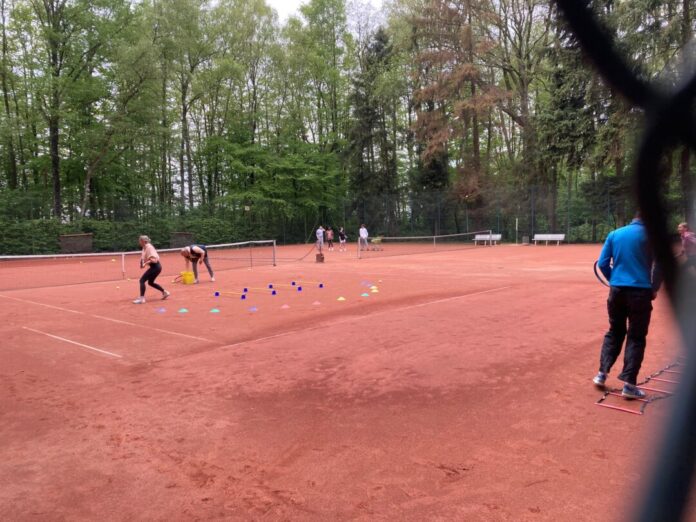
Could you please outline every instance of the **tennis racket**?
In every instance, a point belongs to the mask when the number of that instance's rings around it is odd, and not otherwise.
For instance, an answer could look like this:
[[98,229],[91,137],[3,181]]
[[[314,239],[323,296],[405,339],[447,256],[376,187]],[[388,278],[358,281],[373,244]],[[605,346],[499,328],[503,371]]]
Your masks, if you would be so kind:
[[610,287],[610,285],[606,280],[601,272],[598,268],[598,261],[595,261],[593,267],[596,278],[598,279],[600,283],[607,287]]

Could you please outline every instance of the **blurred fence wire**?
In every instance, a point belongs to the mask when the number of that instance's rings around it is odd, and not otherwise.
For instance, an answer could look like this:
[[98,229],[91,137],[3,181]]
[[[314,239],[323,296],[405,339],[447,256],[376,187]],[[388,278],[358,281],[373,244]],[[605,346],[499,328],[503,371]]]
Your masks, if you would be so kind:
[[642,79],[634,73],[638,68],[618,52],[614,38],[604,29],[586,1],[568,0],[556,0],[586,53],[590,56],[602,76],[631,103],[645,113],[646,129],[642,137],[634,173],[634,188],[656,257],[664,272],[666,289],[674,310],[686,352],[686,366],[677,394],[677,403],[656,457],[655,468],[648,482],[646,495],[641,496],[637,514],[632,519],[649,522],[682,520],[685,515],[692,486],[696,456],[696,372],[694,357],[696,346],[696,326],[693,317],[696,310],[696,279],[693,274],[679,267],[672,252],[661,166],[665,154],[679,145],[687,145],[696,151],[696,121],[693,101],[696,96],[696,70],[684,72],[676,88],[669,89]]

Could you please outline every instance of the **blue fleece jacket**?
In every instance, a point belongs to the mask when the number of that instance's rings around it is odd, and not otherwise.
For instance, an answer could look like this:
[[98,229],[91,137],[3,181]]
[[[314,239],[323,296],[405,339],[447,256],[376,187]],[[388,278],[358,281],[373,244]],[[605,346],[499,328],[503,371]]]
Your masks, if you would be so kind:
[[646,231],[643,222],[639,219],[634,219],[631,223],[612,232],[608,235],[601,252],[598,262],[598,267],[612,286],[623,287],[650,288],[657,292],[661,283],[659,273],[655,269]]

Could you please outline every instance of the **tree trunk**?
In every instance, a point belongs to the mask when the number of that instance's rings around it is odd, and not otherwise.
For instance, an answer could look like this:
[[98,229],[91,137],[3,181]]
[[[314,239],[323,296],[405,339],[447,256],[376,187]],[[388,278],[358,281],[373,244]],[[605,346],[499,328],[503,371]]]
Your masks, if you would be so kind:
[[681,150],[679,170],[682,200],[682,209],[685,221],[690,222],[694,217],[693,187],[690,170],[691,154],[690,146],[686,145]]
[[186,150],[187,109],[186,99],[187,95],[188,85],[186,81],[182,79],[181,86],[181,135],[179,155],[180,181],[180,197],[182,209],[186,207],[186,166],[185,162]]
[[[693,187],[690,170],[691,155],[689,146],[685,145],[681,151],[680,166],[680,181],[682,196],[682,204],[685,221],[690,222],[694,217]],[[685,50],[689,44],[692,35],[690,7],[691,0],[683,0],[682,41]]]
[[[53,213],[55,217],[60,218],[62,214],[62,197],[61,190],[60,167],[59,142],[60,138],[59,131],[59,117],[52,115],[49,119],[49,130],[50,152],[52,179],[53,201]],[[51,110],[59,111],[57,107],[53,106]]]
[[169,184],[168,168],[169,140],[168,138],[169,126],[167,115],[167,74],[166,67],[163,63],[162,68],[161,103],[161,124],[162,134],[160,146],[160,188],[159,203],[163,204],[167,203],[171,204],[171,188]]
[[12,117],[10,107],[7,77],[7,42],[5,12],[5,0],[0,1],[0,11],[2,15],[2,58],[1,83],[3,91],[3,98],[5,111],[7,119],[7,138],[6,146],[8,153],[8,185],[10,189],[16,189],[18,185],[17,165],[13,140],[14,129],[12,123]]

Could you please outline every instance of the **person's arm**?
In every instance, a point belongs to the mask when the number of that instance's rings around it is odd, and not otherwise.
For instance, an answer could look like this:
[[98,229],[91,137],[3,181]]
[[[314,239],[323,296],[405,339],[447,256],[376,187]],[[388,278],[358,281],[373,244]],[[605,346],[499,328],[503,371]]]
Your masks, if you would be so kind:
[[651,272],[652,295],[653,301],[657,296],[657,294],[661,286],[663,279],[662,272],[659,266],[656,262],[653,262]]
[[601,251],[600,256],[598,262],[598,266],[600,270],[608,282],[610,282],[612,270],[611,263],[613,252],[612,248],[613,238],[613,232],[608,235],[608,236]]

